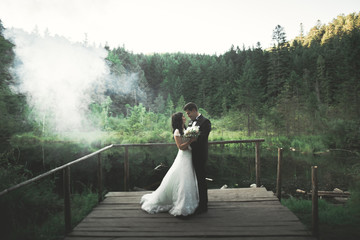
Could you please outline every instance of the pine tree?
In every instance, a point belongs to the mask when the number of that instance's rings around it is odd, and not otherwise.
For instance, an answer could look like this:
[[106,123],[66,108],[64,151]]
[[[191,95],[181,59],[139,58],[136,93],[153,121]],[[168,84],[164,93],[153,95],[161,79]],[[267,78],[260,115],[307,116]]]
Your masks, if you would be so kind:
[[165,114],[170,117],[174,112],[175,111],[174,104],[173,102],[170,94],[169,93],[166,101],[165,112]]
[[248,136],[250,136],[253,131],[256,130],[256,126],[255,122],[257,109],[260,108],[261,99],[262,95],[262,90],[260,84],[260,79],[256,75],[256,70],[249,59],[245,64],[243,73],[237,82],[238,85],[236,89],[237,95],[238,96],[237,103],[237,107],[243,112],[244,112],[247,117],[247,122]]
[[273,31],[273,35],[272,39],[275,40],[277,44],[275,45],[278,47],[282,47],[286,42],[286,34],[283,27],[279,25],[277,25]]
[[283,87],[289,74],[289,48],[288,50],[289,45],[286,42],[286,35],[282,28],[279,24],[275,29],[273,33],[273,39],[278,43],[272,49],[270,53],[269,64],[269,70],[268,68],[269,73],[267,81],[266,89],[267,99],[271,105],[275,105],[277,96],[281,93]]
[[20,94],[13,93],[10,88],[10,84],[14,83],[14,79],[10,73],[10,67],[14,60],[15,56],[13,49],[15,45],[10,42],[4,38],[3,33],[4,28],[0,19],[0,144],[0,152],[9,145],[9,138],[15,133],[23,131],[29,130],[31,126],[25,121],[25,117],[24,110],[26,106],[26,101],[24,96]]
[[154,112],[159,113],[164,113],[165,111],[166,104],[164,99],[162,95],[160,94],[155,98],[154,102],[153,107],[152,106]]
[[178,112],[183,112],[183,108],[185,105],[186,104],[183,96],[181,95],[178,101],[177,102],[175,111]]

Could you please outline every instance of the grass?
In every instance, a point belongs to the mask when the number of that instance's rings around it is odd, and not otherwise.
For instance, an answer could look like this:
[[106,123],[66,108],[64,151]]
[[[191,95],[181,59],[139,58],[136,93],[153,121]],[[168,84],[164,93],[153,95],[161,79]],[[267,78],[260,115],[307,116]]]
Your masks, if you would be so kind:
[[[352,239],[360,239],[360,232],[358,229],[360,222],[360,207],[358,203],[360,194],[357,192],[353,192],[352,197],[346,204],[342,205],[331,203],[323,199],[319,199],[318,205],[319,217],[319,240]],[[298,199],[294,198],[287,199],[282,199],[281,203],[292,211],[310,231],[312,228],[312,204],[311,200]]]
[[[37,223],[33,221],[29,218],[26,225],[20,224],[22,225],[15,224],[15,225],[10,233],[8,233],[5,239],[17,239],[28,240],[26,239],[48,240],[63,239],[65,231],[64,213],[61,207],[60,211],[58,211],[48,215],[46,219],[44,219],[42,224]],[[90,190],[86,190],[80,194],[72,194],[71,199],[71,215],[72,227],[74,227],[97,205],[98,195],[95,193],[90,192]],[[60,205],[63,200],[60,199],[58,201]]]
[[[11,142],[12,146],[18,146],[40,144],[45,144],[53,142],[70,142],[86,146],[91,146],[95,143],[100,144],[103,146],[115,143],[136,143],[165,142],[173,142],[172,133],[170,129],[164,130],[163,128],[137,132],[115,131],[99,131],[75,133],[64,133],[51,136],[37,136],[32,133],[25,133],[16,135],[12,137]],[[282,148],[286,149],[293,148],[300,152],[307,153],[321,152],[326,150],[329,148],[325,143],[326,141],[322,135],[310,135],[288,136],[281,136],[274,134],[268,135],[262,132],[258,132],[248,136],[246,130],[231,130],[221,127],[219,120],[214,120],[214,127],[209,136],[209,141],[215,141],[238,140],[263,138],[266,140],[261,144],[262,148],[273,149]],[[253,146],[249,144],[248,148],[253,148]],[[96,148],[100,147],[95,144]]]
[[[90,213],[93,208],[97,205],[98,201],[98,197],[97,193],[93,193],[88,190],[80,194],[73,194],[71,198],[71,213],[72,229],[86,216]],[[38,239],[59,239],[63,238],[64,234],[65,225],[64,220],[64,213],[60,212],[50,217],[46,222],[46,223],[39,227],[38,232]]]

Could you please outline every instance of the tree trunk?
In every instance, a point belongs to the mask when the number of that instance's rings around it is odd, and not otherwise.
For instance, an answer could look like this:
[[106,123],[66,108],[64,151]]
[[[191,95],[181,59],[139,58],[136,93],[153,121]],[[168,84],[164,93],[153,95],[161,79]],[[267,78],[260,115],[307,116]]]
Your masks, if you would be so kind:
[[250,119],[250,115],[248,112],[247,117],[247,122],[248,136],[251,136],[251,132]]

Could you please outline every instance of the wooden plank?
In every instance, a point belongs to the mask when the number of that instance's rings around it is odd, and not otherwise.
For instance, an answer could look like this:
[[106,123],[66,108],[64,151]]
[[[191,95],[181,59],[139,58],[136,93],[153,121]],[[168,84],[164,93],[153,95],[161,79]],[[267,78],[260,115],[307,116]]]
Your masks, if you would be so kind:
[[[224,201],[276,201],[277,199],[271,191],[268,191],[264,188],[239,188],[237,189],[218,189],[214,190],[214,189],[208,191],[209,198],[209,202]],[[121,203],[133,203],[140,202],[141,196],[152,192],[146,191],[148,192],[124,192],[108,193],[104,202],[109,204],[114,203],[116,204]]]
[[209,190],[209,210],[205,213],[184,218],[175,217],[167,213],[149,214],[141,210],[139,202],[142,195],[150,192],[118,192],[108,193],[105,200],[98,205],[65,239],[69,240],[101,239],[141,239],[154,238],[167,239],[171,238],[182,239],[196,239],[206,237],[221,239],[260,239],[270,240],[274,239],[299,240],[312,239],[309,232],[294,214],[285,207],[281,205],[273,193],[262,188]]
[[[281,208],[281,204],[279,207],[279,204],[273,201],[269,201],[249,202],[228,202],[222,201],[224,202],[214,202],[209,204],[208,207],[210,209],[216,209],[231,208],[233,209],[241,207],[244,208],[252,208],[267,207],[271,207],[274,209]],[[102,204],[98,205],[96,209],[93,210],[95,211],[108,210],[133,209],[139,209],[140,205],[139,203],[131,204],[132,203],[127,203],[125,204]]]
[[[265,187],[261,187],[259,188],[238,188],[218,189],[210,189],[208,190],[209,196],[210,197],[214,195],[223,195],[224,193],[228,193],[232,192],[237,193],[241,193],[241,195],[252,195],[272,196],[274,195],[271,191],[267,191]],[[131,192],[110,192],[106,194],[106,197],[117,197],[132,196],[130,197],[137,196],[141,196],[147,193],[151,193],[153,191],[135,191]]]
[[[213,217],[224,217],[225,219],[236,218],[234,219],[240,218],[244,219],[244,217],[252,218],[250,217],[258,218],[258,217],[274,219],[282,218],[291,219],[297,219],[295,215],[290,212],[285,208],[272,209],[274,208],[263,208],[259,209],[255,208],[244,208],[212,209],[205,213],[194,217],[199,218],[207,218],[209,219]],[[169,214],[168,213],[162,214],[149,214],[139,209],[135,210],[130,209],[123,209],[125,210],[117,211],[111,210],[93,211],[87,216],[90,218],[115,218],[124,217],[131,218],[129,217],[152,218],[159,218],[163,217],[167,218]]]
[[[258,227],[259,225],[264,226],[264,225],[269,226],[273,226],[275,227],[282,226],[296,227],[303,230],[307,230],[303,225],[299,225],[297,221],[273,221],[269,222],[261,221],[259,223],[251,222],[245,224],[243,223],[231,223],[222,221],[216,222],[217,221],[209,222],[194,221],[184,220],[180,220],[183,222],[177,221],[179,222],[173,221],[169,221],[162,219],[158,219],[157,221],[153,221],[151,224],[147,224],[144,228],[153,225],[157,225],[166,223],[166,228],[170,229],[173,227],[180,228],[179,224],[184,225],[181,227],[186,228],[191,227],[193,231],[194,223],[200,223],[200,225],[204,225],[207,227],[216,227],[214,228],[222,227],[226,228],[239,227],[244,227],[242,226],[251,227]],[[143,227],[142,223],[143,224],[148,222],[146,220],[134,219],[118,220],[120,219],[109,219],[106,221],[99,220],[93,221],[88,221],[80,223],[74,230],[77,230],[85,228],[114,228],[120,227],[118,228],[129,227]]]
[[243,232],[215,231],[208,230],[203,231],[189,232],[185,232],[181,230],[176,232],[172,231],[172,232],[159,231],[153,232],[146,231],[142,232],[136,231],[126,232],[122,231],[112,232],[111,231],[107,232],[105,231],[99,232],[79,231],[70,233],[69,236],[77,236],[100,237],[166,237],[171,238],[180,236],[181,237],[214,237],[221,238],[224,236],[236,237],[251,236],[255,237],[270,236],[276,237],[283,236],[306,236],[309,234],[306,232],[301,232],[294,235],[294,232],[290,231],[287,229],[277,229],[264,227],[255,230],[253,229],[248,230],[247,228],[241,229]]
[[[278,236],[274,237],[268,236],[263,236],[259,239],[259,237],[245,236],[241,236],[241,240],[287,240],[309,240],[312,238],[300,236]],[[113,240],[130,239],[130,238],[126,237],[98,237],[95,239],[104,240]],[[69,236],[64,239],[65,240],[86,240],[93,239],[95,238],[83,237]],[[176,237],[176,240],[197,240],[200,238],[196,237]],[[230,237],[224,236],[220,238],[222,239],[229,240],[239,240],[239,237]],[[147,237],[131,237],[131,239],[132,240],[149,240],[149,238]],[[163,237],[156,237],[156,239],[162,239],[166,240],[170,239],[167,236]]]
[[[169,235],[175,232],[181,233],[184,231],[195,234],[199,231],[208,231],[209,233],[218,232],[231,232],[244,234],[247,232],[259,231],[260,226],[212,226],[210,230],[207,225],[203,225],[195,228],[192,224],[188,224],[186,228],[179,228],[178,224],[171,225],[166,225],[166,228],[163,229],[162,232],[168,232]],[[110,227],[106,226],[91,226],[85,227],[85,226],[77,228],[74,232],[79,232],[83,231],[88,232],[130,232],[134,231],[139,232],[158,232],[159,230],[150,226],[143,227],[138,225],[136,226],[125,226],[121,227],[113,226]],[[276,233],[278,235],[277,231],[282,230],[281,232],[284,233],[284,228],[287,231],[296,231],[300,232],[303,231],[307,236],[307,230],[298,225],[293,224],[291,225],[281,225],[261,226],[261,231],[266,230],[267,234],[270,232],[270,227],[272,233]]]
[[168,238],[177,237],[218,237],[220,238],[225,236],[232,237],[238,237],[251,236],[255,237],[270,236],[276,237],[287,236],[303,236],[301,237],[309,236],[308,232],[302,231],[297,231],[295,232],[288,228],[279,228],[269,227],[249,228],[243,227],[245,228],[238,228],[238,231],[228,231],[226,230],[220,231],[216,229],[214,231],[210,229],[202,229],[192,232],[181,229],[169,232],[167,231],[161,231],[165,228],[158,229],[156,232],[154,228],[153,231],[139,231],[139,229],[134,229],[130,231],[87,231],[89,230],[81,231],[76,231],[72,232],[67,236],[90,237],[170,237]]
[[[260,220],[255,223],[254,219],[250,219],[247,221],[217,221],[219,219],[212,219],[212,221],[205,221],[197,220],[195,221],[186,219],[182,219],[178,221],[171,220],[164,218],[156,218],[158,219],[151,218],[141,219],[137,218],[129,219],[121,218],[123,219],[115,218],[108,218],[106,219],[95,219],[84,221],[77,226],[75,230],[79,227],[92,226],[96,225],[101,226],[117,226],[121,227],[125,226],[142,225],[143,227],[150,226],[160,226],[163,224],[171,226],[174,224],[178,224],[177,227],[181,227],[186,228],[194,224],[205,225],[208,227],[215,226],[223,226],[227,227],[236,226],[283,226],[287,226],[298,225],[305,229],[305,227],[295,220],[289,219],[279,219],[272,221],[268,221],[256,219],[255,220]],[[236,222],[237,223],[231,223]]]
[[[209,197],[209,201],[218,202],[225,202],[223,201],[230,202],[237,202],[241,201],[245,202],[264,201],[276,201],[277,199],[275,198],[261,197],[245,198],[237,200],[233,199],[229,199],[227,200],[223,197],[213,197],[210,199]],[[130,197],[124,198],[116,197],[118,198],[107,198],[102,202],[105,204],[125,204],[136,203],[140,203],[140,197],[128,198]],[[231,197],[230,193],[229,196],[230,197]]]

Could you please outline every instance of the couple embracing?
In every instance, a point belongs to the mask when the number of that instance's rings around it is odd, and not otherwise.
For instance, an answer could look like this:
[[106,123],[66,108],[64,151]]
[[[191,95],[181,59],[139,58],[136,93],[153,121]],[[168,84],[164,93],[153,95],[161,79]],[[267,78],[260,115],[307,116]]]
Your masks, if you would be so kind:
[[208,156],[208,137],[211,130],[211,122],[199,113],[195,103],[190,102],[184,106],[184,110],[190,119],[188,127],[199,126],[199,135],[196,137],[186,138],[184,135],[186,119],[183,113],[179,112],[172,115],[172,124],[174,140],[178,149],[178,153],[172,165],[166,174],[158,188],[153,193],[143,195],[140,202],[142,210],[151,213],[168,212],[175,216],[186,216],[206,212],[208,203],[206,178],[205,171],[205,166]]

